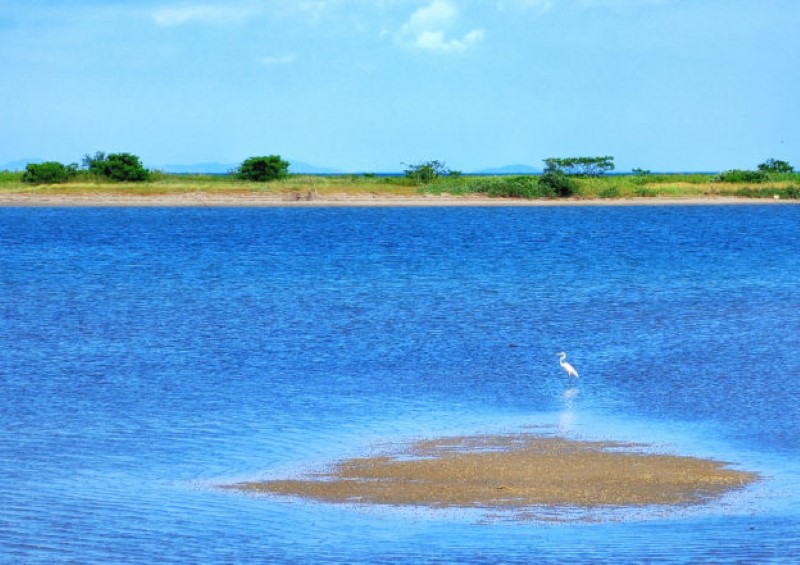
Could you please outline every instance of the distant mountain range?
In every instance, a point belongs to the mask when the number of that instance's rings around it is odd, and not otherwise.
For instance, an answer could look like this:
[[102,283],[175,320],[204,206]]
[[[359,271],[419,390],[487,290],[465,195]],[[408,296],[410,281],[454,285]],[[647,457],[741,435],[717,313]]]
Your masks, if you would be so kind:
[[[165,165],[153,168],[170,173],[197,174],[223,174],[237,168],[239,164],[225,164],[213,162],[187,165]],[[290,160],[289,172],[295,174],[326,175],[348,174],[353,171],[344,171],[327,167],[321,167],[300,161]],[[539,174],[542,170],[526,165],[516,164],[473,171],[466,174],[483,175]],[[383,171],[378,174],[387,175],[401,175],[403,171]],[[363,173],[367,171],[358,171],[355,173]]]
[[21,171],[25,170],[26,165],[30,163],[41,163],[45,161],[43,159],[35,158],[29,158],[27,159],[21,159],[13,161],[8,162],[0,165],[0,170],[13,171]]
[[236,164],[228,164],[213,162],[209,163],[185,164],[166,164],[153,167],[153,169],[169,173],[192,174],[225,174],[239,166]]
[[516,164],[484,169],[469,173],[467,174],[482,175],[517,175],[538,174],[543,171],[540,169],[526,165]]
[[[154,169],[170,173],[191,174],[224,174],[236,169],[240,163],[224,163],[210,162],[212,163],[184,164],[169,164],[153,167]],[[342,171],[330,168],[320,167],[299,161],[290,160],[289,172],[296,174],[341,174]]]
[[[226,174],[236,169],[240,163],[227,163],[210,162],[206,163],[186,164],[167,164],[153,166],[145,162],[145,166],[149,169],[178,174]],[[373,171],[347,171],[326,167],[322,167],[296,160],[289,160],[290,165],[289,172],[295,174],[326,175],[360,174],[373,173],[383,176],[400,176],[404,174],[402,170],[377,172]],[[522,164],[515,164],[462,172],[467,175],[534,175],[542,173],[542,169]],[[27,164],[32,163],[42,163],[46,159],[38,158],[25,158],[0,164],[0,171],[24,171]],[[715,174],[719,171],[653,171],[653,174]],[[625,175],[631,173],[621,172],[614,172],[610,175]]]
[[[150,169],[179,174],[226,174],[238,167],[240,163],[230,163],[208,162],[206,163],[184,164],[167,164],[152,166],[146,164]],[[493,175],[538,174],[542,170],[527,165],[515,164],[472,171],[464,173],[471,175]],[[289,160],[290,164],[289,171],[295,174],[328,175],[347,174],[347,171],[313,165],[302,161]],[[0,170],[23,171],[28,163],[41,163],[45,159],[37,158],[27,158],[8,162],[0,165]],[[401,175],[403,171],[386,171],[379,174],[390,175]]]
[[[184,164],[167,164],[152,166],[146,163],[146,167],[152,170],[157,170],[169,173],[186,174],[225,174],[237,168],[240,163],[227,163],[210,162],[206,163]],[[296,174],[344,174],[340,170],[312,165],[301,161],[290,160],[290,172]],[[23,171],[28,163],[42,163],[46,159],[36,158],[24,158],[0,164],[0,170],[17,171]]]

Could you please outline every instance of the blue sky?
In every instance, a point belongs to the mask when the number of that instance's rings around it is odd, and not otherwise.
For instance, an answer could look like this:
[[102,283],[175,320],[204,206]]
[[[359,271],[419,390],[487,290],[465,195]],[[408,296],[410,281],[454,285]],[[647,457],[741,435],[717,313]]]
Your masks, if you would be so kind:
[[752,168],[770,156],[800,165],[800,2],[793,0],[257,0],[228,1],[0,0],[0,163],[31,157],[72,162],[95,150],[135,152],[147,166],[209,162],[238,163],[248,156],[271,154],[347,171],[397,171],[405,163],[436,159],[464,171],[517,163],[540,167],[543,157],[613,154],[620,172],[636,167],[670,171]]

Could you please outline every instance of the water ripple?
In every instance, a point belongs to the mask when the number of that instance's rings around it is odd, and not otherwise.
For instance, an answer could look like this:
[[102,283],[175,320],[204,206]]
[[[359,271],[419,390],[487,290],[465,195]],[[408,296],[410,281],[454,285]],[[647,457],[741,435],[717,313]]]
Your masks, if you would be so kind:
[[[800,362],[798,207],[718,207],[400,210],[396,209],[0,209],[0,560],[12,562],[434,562],[438,563],[782,561],[800,556],[798,537]],[[523,429],[597,439],[644,441],[664,450],[731,461],[765,475],[759,487],[723,504],[658,520],[656,516],[589,524],[517,524],[470,512],[346,507],[235,494],[215,487],[240,480],[289,476],[405,438]],[[566,350],[582,376],[570,390],[559,373],[555,351]]]

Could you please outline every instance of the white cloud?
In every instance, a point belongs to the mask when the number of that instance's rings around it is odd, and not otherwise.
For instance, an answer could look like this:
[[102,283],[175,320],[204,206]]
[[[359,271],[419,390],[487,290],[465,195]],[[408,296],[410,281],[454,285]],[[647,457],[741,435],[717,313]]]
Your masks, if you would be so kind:
[[265,56],[258,59],[261,64],[269,66],[282,65],[288,65],[292,63],[296,60],[296,56],[291,54],[275,56]]
[[452,52],[463,51],[483,38],[485,30],[479,29],[474,29],[459,36],[449,36],[448,32],[454,27],[458,17],[458,10],[455,4],[450,0],[433,0],[431,3],[416,10],[403,25],[398,36],[398,41],[422,50],[438,52]]
[[458,13],[454,4],[449,0],[433,0],[430,4],[415,11],[404,26],[404,29],[413,32],[420,32],[428,31],[434,28],[448,27],[456,17]]
[[659,5],[668,3],[672,0],[580,0],[580,3],[585,6],[592,7],[606,7],[617,8],[638,7]]
[[499,10],[511,9],[518,10],[532,10],[541,13],[548,12],[553,6],[552,0],[498,0],[497,5]]
[[654,6],[666,4],[673,2],[675,0],[561,0],[557,2],[554,0],[497,0],[496,6],[499,11],[513,10],[534,12],[540,14],[545,14],[553,9],[562,8],[566,6],[576,6],[586,8],[622,8]]
[[307,0],[296,3],[295,9],[300,13],[304,14],[307,17],[314,21],[319,20],[332,3],[330,0]]
[[274,1],[268,4],[272,13],[281,17],[295,19],[309,23],[318,23],[338,4],[338,0],[294,0],[290,1]]
[[154,10],[151,15],[153,20],[157,25],[167,27],[176,26],[191,23],[198,23],[218,25],[222,25],[243,23],[259,10],[253,5],[236,6],[205,4],[184,4],[179,6],[164,7]]
[[484,34],[483,30],[477,29],[466,33],[462,38],[456,38],[446,39],[443,32],[439,31],[429,31],[423,32],[418,35],[414,44],[418,48],[432,51],[449,52],[462,51],[483,38]]

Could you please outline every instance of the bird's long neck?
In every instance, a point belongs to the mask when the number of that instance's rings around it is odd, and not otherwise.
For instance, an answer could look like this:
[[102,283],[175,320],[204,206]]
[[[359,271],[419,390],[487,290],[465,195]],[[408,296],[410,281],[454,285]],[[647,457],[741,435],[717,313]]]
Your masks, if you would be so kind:
[[560,357],[559,364],[563,366],[565,362],[566,354],[564,353],[560,353],[559,356]]

